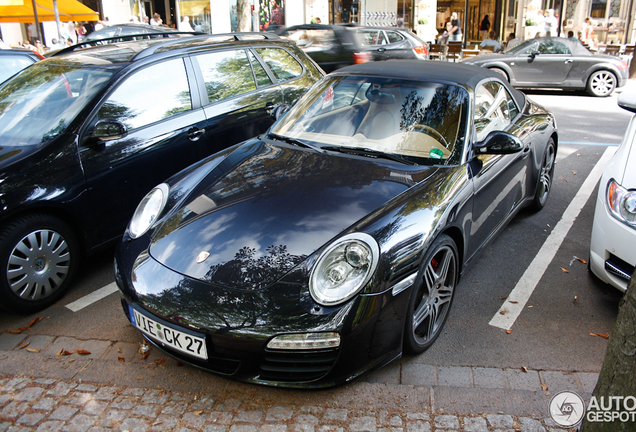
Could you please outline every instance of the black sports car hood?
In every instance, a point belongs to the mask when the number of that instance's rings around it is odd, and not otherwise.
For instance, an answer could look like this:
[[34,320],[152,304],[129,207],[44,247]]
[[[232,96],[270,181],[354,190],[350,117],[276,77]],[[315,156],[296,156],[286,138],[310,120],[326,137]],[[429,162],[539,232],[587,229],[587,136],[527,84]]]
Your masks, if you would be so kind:
[[153,237],[149,252],[153,258],[175,271],[195,279],[231,288],[249,290],[262,289],[276,281],[319,248],[358,221],[433,172],[431,167],[404,165],[386,160],[317,151],[283,144],[253,140],[239,147],[210,173],[170,215]]

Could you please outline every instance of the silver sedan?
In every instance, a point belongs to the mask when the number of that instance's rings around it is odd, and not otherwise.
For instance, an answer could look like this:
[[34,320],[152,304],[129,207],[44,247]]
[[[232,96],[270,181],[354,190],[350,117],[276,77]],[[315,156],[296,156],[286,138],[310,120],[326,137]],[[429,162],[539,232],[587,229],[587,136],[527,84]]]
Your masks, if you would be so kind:
[[585,89],[589,94],[600,97],[609,96],[616,88],[624,86],[629,76],[629,68],[626,62],[617,56],[593,54],[577,40],[553,37],[541,37],[531,39],[513,47],[501,54],[481,55],[464,59],[463,62],[491,69],[502,74],[514,87],[535,88]]

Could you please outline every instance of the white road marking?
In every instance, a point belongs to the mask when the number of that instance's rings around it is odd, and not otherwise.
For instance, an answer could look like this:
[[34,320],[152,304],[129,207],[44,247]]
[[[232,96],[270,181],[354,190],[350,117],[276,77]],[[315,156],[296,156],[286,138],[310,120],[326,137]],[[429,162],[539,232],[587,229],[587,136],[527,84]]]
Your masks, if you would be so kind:
[[565,237],[595,188],[602,175],[606,163],[616,151],[616,147],[608,147],[592,170],[564,213],[561,219],[545,242],[540,250],[504,303],[488,324],[506,330],[511,329],[549,265],[552,261]]
[[95,291],[90,294],[83,297],[65,306],[73,312],[76,312],[118,291],[118,288],[115,282],[113,282],[108,285]]

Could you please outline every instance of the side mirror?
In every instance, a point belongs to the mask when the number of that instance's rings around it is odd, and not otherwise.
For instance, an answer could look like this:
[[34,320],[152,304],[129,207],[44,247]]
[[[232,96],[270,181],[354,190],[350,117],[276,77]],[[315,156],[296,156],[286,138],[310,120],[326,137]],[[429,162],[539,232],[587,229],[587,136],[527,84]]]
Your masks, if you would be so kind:
[[513,154],[522,151],[524,147],[523,143],[519,139],[508,133],[500,131],[494,131],[489,133],[487,137],[482,141],[473,145],[473,148],[476,154]]
[[270,115],[274,120],[277,120],[284,114],[289,110],[290,106],[286,104],[281,104],[272,109]]
[[127,129],[125,125],[118,120],[108,118],[97,121],[94,127],[90,138],[95,141],[101,143],[125,137],[127,134]]

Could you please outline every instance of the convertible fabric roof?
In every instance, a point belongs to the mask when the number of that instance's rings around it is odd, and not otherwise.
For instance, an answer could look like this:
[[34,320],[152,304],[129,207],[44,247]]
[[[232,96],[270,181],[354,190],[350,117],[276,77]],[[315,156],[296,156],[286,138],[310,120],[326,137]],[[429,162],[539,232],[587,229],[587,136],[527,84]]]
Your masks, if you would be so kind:
[[[57,0],[58,9],[60,21],[95,21],[99,20],[99,14],[76,0]],[[32,0],[24,0],[21,5],[11,5],[5,6],[2,4],[12,3],[14,4],[19,2],[13,1],[0,3],[0,22],[9,23],[30,23],[35,22]],[[38,19],[40,22],[47,21],[55,21],[53,0],[35,0],[37,8]]]
[[364,63],[339,69],[333,74],[359,74],[378,75],[409,79],[420,79],[438,82],[452,82],[466,87],[474,91],[478,83],[485,79],[492,78],[497,78],[505,84],[519,105],[523,107],[525,103],[525,95],[512,87],[506,82],[501,79],[501,75],[486,68],[465,64],[449,62],[412,60],[389,60]]

